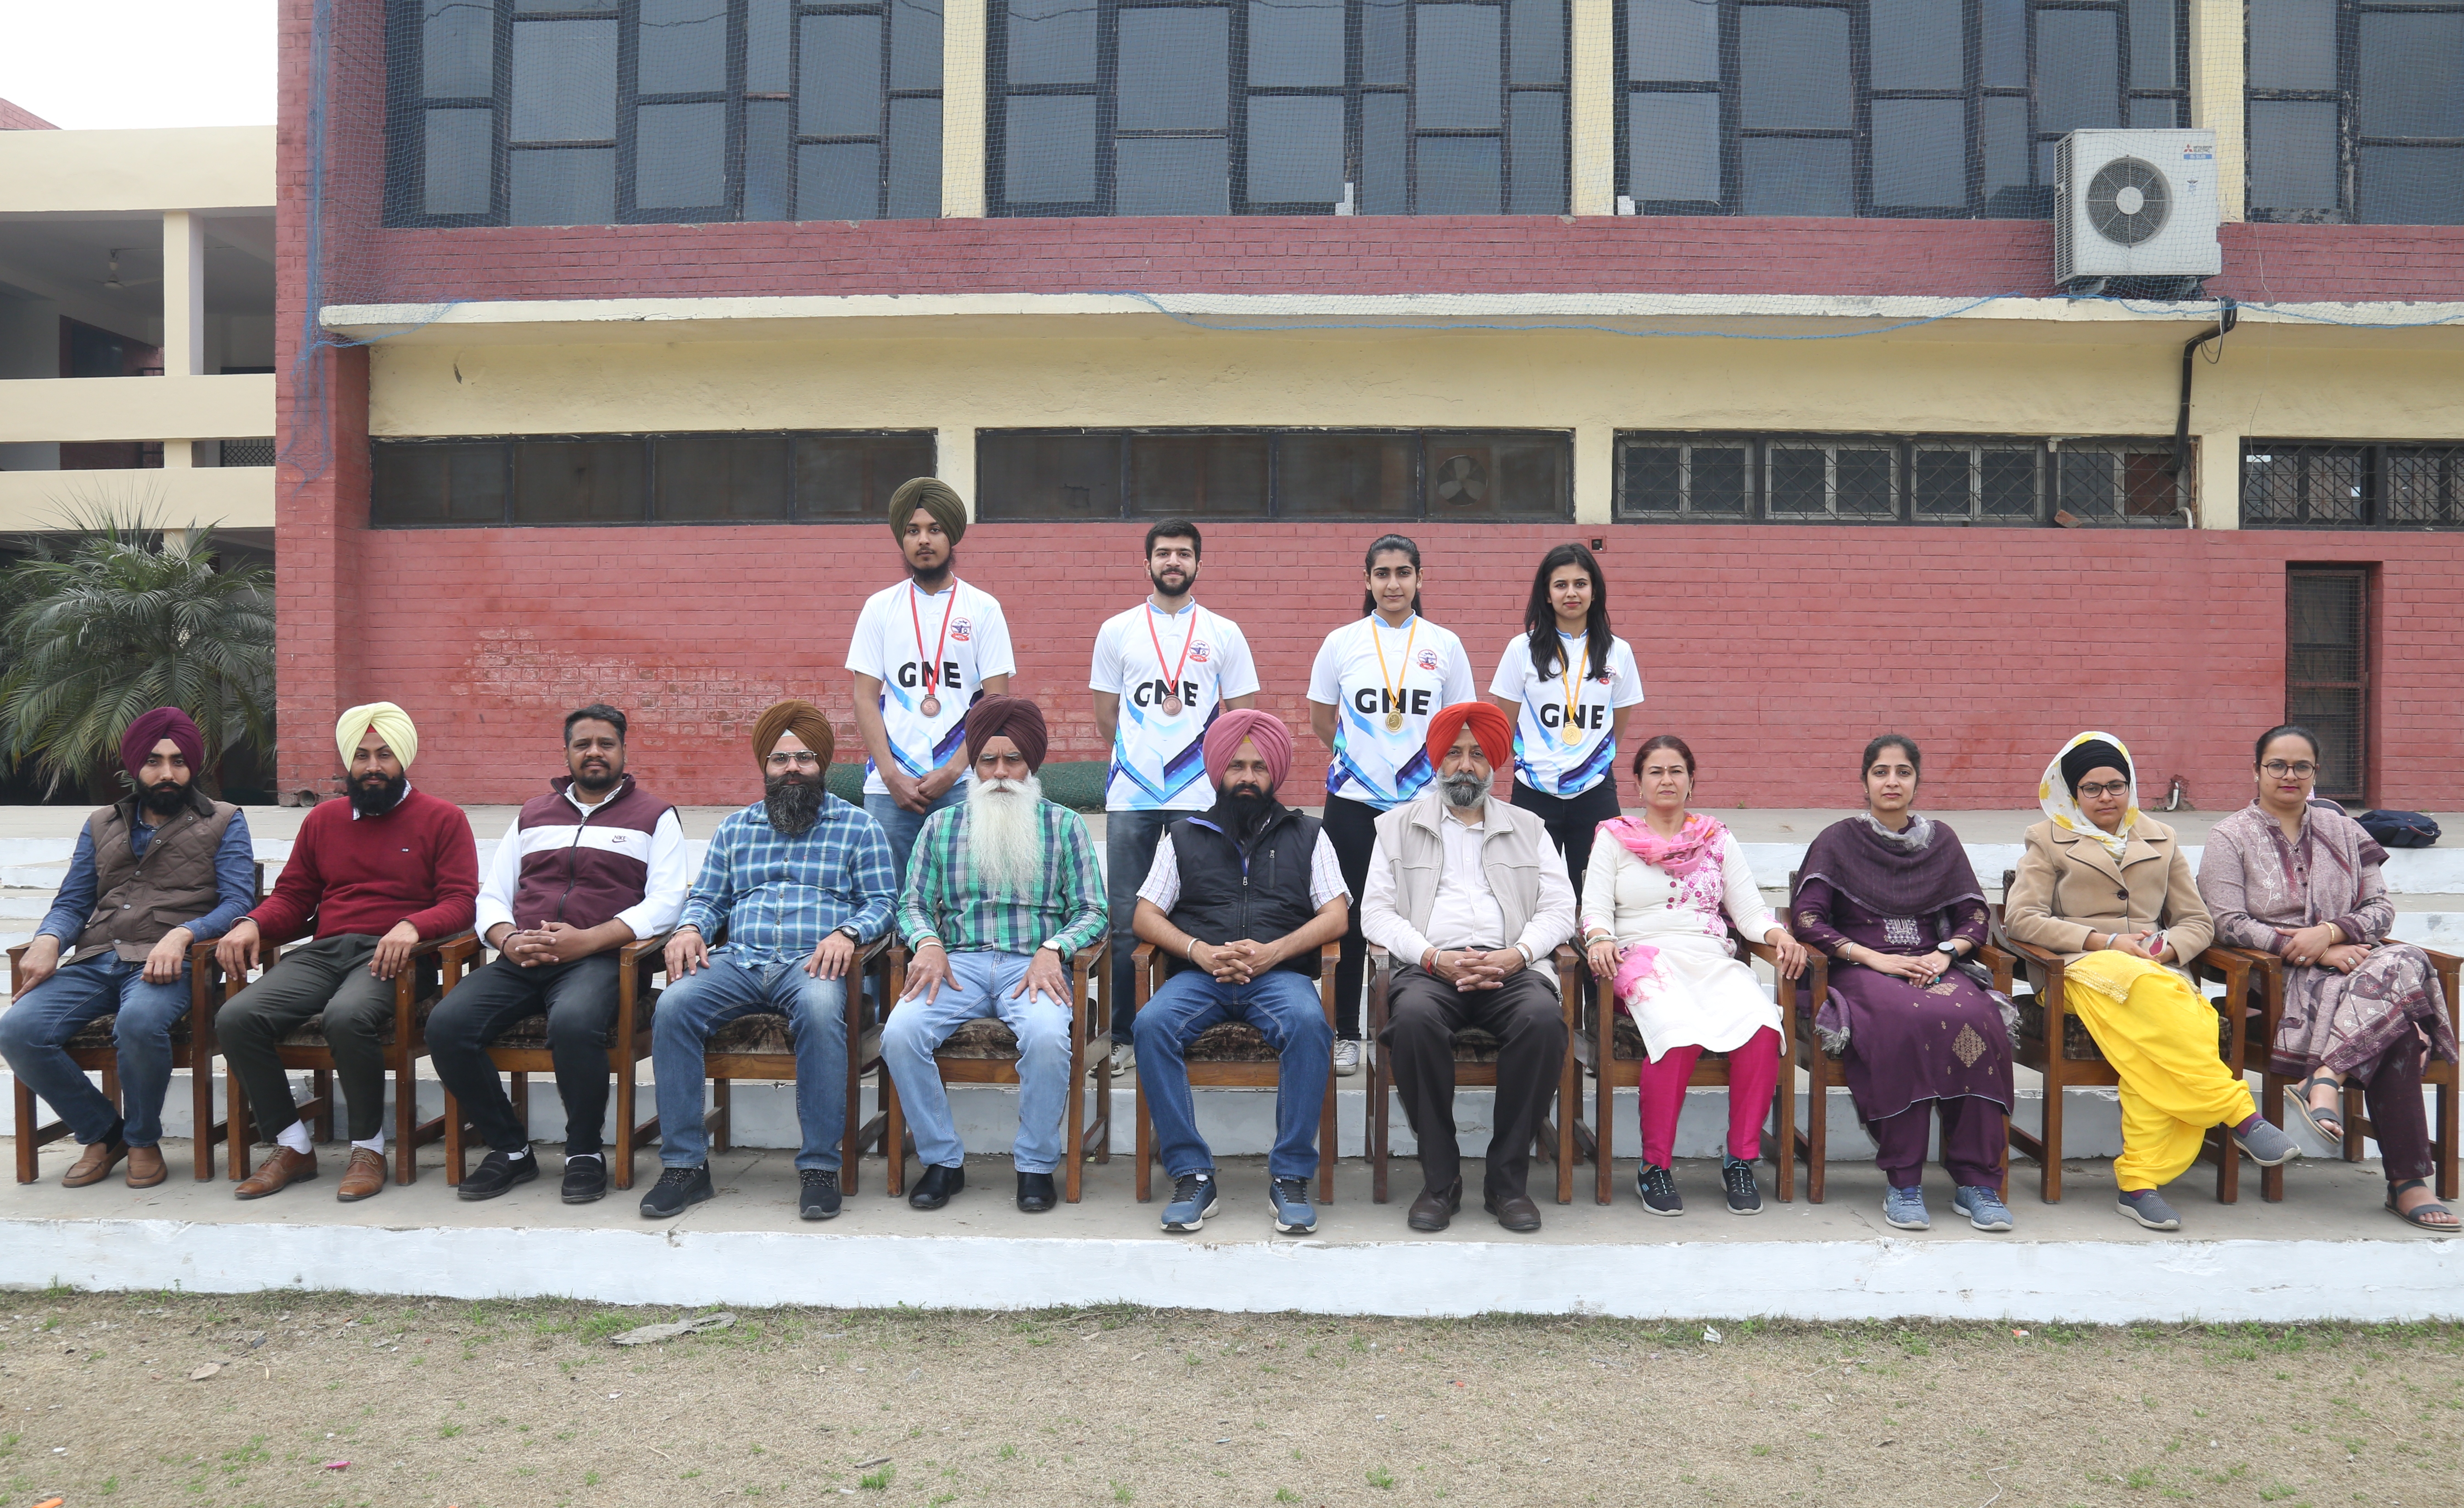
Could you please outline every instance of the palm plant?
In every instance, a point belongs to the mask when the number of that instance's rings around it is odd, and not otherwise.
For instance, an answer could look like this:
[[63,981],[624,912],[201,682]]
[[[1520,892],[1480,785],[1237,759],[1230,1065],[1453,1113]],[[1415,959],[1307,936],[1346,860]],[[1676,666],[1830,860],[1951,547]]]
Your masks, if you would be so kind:
[[133,718],[155,705],[177,705],[193,717],[204,736],[208,769],[243,736],[269,747],[272,734],[275,603],[271,569],[217,563],[211,524],[170,529],[101,507],[86,507],[66,534],[33,536],[30,555],[0,574],[0,773],[30,767],[50,794],[67,784],[114,788],[121,733]]

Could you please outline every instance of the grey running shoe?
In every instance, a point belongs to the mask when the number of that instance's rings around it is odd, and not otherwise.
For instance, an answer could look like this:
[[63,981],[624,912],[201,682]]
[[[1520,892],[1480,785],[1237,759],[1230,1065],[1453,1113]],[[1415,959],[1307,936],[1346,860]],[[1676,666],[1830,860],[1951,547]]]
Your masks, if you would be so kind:
[[1891,1187],[1887,1192],[1882,1206],[1886,1223],[1896,1229],[1909,1231],[1924,1231],[1931,1229],[1922,1186],[1907,1188]]
[[2180,1217],[2156,1189],[2136,1192],[2118,1191],[2117,1208],[2121,1213],[2145,1229],[2162,1231],[2171,1231],[2180,1230]]
[[1174,1232],[1193,1232],[1200,1230],[1205,1219],[1217,1213],[1220,1207],[1216,1183],[1209,1172],[1195,1172],[1177,1179],[1174,1195],[1161,1213],[1161,1229]]
[[2000,1232],[2013,1230],[2013,1216],[1995,1189],[1977,1186],[1960,1186],[1955,1190],[1952,1202],[1955,1209],[1967,1214],[1972,1227],[1978,1231]]

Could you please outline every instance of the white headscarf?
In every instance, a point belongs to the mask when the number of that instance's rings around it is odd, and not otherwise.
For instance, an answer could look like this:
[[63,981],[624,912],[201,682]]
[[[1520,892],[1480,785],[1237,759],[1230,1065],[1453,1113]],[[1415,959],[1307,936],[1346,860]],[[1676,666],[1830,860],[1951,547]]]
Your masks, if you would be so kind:
[[[2118,862],[2123,856],[2128,835],[2142,815],[2137,795],[2135,765],[2123,742],[2108,732],[2080,732],[2062,745],[2046,768],[2039,787],[2039,808],[2060,829],[2081,834],[2100,843]],[[2062,769],[2063,757],[2081,744],[2095,742],[2109,743],[2123,756],[2130,786],[2125,809],[2115,832],[2107,832],[2083,813]]]

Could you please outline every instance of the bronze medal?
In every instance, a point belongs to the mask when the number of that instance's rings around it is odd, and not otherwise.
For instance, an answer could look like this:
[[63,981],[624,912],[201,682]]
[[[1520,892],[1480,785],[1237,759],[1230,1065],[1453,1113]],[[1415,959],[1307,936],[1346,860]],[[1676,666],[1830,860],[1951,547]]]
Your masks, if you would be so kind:
[[1385,728],[1390,733],[1397,733],[1401,731],[1405,722],[1404,715],[1398,711],[1386,713],[1384,721]]
[[1167,717],[1178,718],[1184,710],[1184,702],[1177,696],[1169,695],[1160,701],[1160,708]]
[[918,711],[928,719],[935,718],[941,713],[941,704],[936,696],[927,695],[918,704]]

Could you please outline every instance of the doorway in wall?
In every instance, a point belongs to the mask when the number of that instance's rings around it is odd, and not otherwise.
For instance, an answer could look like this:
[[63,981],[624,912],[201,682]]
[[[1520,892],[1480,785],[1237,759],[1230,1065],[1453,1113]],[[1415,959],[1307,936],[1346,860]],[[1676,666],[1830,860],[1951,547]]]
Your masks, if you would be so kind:
[[2374,567],[2365,565],[2288,566],[2286,602],[2285,721],[2311,728],[2323,745],[2316,793],[2347,804],[2366,802],[2370,756],[2369,734],[2372,674],[2370,630]]

